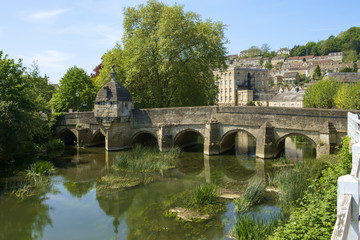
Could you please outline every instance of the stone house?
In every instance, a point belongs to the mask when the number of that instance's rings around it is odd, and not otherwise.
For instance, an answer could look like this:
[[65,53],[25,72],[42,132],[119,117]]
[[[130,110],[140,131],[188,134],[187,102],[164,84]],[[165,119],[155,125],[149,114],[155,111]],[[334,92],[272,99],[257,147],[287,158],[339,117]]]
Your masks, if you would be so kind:
[[291,84],[295,85],[299,83],[300,79],[300,76],[298,72],[285,72],[283,76],[283,83],[286,84]]
[[254,68],[244,68],[233,66],[224,71],[225,72],[215,71],[213,73],[219,90],[217,98],[217,103],[220,105],[245,105],[249,102],[259,100],[259,92],[267,91],[270,85],[271,81],[268,70],[264,69]]
[[290,53],[290,49],[287,47],[283,48],[281,48],[277,51],[277,55],[282,55],[286,54],[289,55]]
[[302,108],[303,106],[303,98],[305,91],[303,90],[295,91],[297,90],[293,91],[285,91],[282,93],[280,93],[278,94],[268,101],[268,106],[271,107],[289,107]]

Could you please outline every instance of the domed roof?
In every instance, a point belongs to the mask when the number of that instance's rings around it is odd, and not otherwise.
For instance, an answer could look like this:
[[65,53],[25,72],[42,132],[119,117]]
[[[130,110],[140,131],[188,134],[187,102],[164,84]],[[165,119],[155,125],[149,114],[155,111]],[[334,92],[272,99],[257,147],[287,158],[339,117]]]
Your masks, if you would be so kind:
[[101,102],[126,101],[132,101],[131,95],[127,89],[123,86],[112,79],[111,81],[106,84],[101,88],[97,94],[95,101],[97,102]]
[[95,101],[96,102],[103,102],[124,101],[132,101],[131,95],[127,89],[115,80],[116,74],[113,65],[111,75],[111,81],[106,84],[101,88],[97,94]]

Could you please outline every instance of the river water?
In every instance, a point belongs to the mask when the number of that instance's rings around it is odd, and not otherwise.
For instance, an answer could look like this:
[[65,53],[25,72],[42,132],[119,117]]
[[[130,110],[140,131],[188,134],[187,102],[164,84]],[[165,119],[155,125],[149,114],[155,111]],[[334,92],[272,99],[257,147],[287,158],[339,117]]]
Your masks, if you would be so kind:
[[[255,148],[250,144],[246,153],[240,145],[225,155],[205,157],[201,152],[184,152],[178,160],[176,168],[159,173],[156,181],[138,186],[125,191],[105,192],[97,191],[97,180],[111,171],[111,166],[118,152],[106,152],[103,147],[81,149],[77,148],[67,148],[62,156],[53,159],[57,168],[56,173],[41,183],[33,182],[36,187],[36,191],[26,191],[27,178],[20,175],[0,179],[0,239],[155,239],[227,239],[235,219],[234,204],[232,200],[220,199],[226,206],[224,210],[209,220],[201,222],[181,222],[165,216],[167,202],[175,197],[180,196],[183,192],[193,190],[196,186],[211,183],[215,184],[217,188],[226,193],[228,189],[241,191],[248,182],[256,178],[267,179],[267,175],[271,175],[273,171],[272,164],[273,160],[261,160],[254,157]],[[300,161],[305,157],[314,159],[315,153],[310,143],[300,144],[287,137],[285,144],[287,146],[284,154],[295,161]],[[267,216],[280,211],[273,199],[269,196],[264,204],[252,210],[253,214]],[[22,193],[32,194],[22,199],[18,190],[16,198],[14,190],[19,189],[25,189]]]

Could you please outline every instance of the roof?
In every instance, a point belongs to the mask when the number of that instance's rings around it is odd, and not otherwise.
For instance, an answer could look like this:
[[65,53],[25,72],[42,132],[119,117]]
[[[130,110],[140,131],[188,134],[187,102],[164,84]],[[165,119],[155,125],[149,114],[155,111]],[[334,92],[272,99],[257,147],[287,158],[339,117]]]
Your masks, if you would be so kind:
[[127,89],[113,79],[111,81],[106,84],[101,88],[97,94],[95,101],[98,102],[105,102],[124,101],[132,101],[131,95]]
[[298,92],[293,91],[289,92],[286,92],[280,93],[275,96],[270,100],[268,101],[273,102],[290,102],[301,101],[303,100],[304,92],[306,91],[301,90]]
[[289,77],[296,77],[297,74],[298,76],[298,72],[288,72],[284,73],[284,77],[283,75],[284,78]]

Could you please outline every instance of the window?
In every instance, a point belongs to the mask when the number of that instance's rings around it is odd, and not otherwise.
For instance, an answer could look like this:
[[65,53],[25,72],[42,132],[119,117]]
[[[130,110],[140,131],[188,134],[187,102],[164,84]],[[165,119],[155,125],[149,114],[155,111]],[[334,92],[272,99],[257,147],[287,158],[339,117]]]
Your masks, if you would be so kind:
[[225,88],[225,94],[227,92],[227,88]]
[[262,85],[264,86],[265,85],[265,81],[262,81]]
[[232,88],[229,88],[229,92],[231,93],[232,92]]
[[225,84],[227,85],[227,80],[225,80]]
[[261,85],[260,84],[260,81],[258,79],[257,81],[257,86]]
[[223,101],[223,97],[221,95],[221,103]]
[[229,84],[232,85],[232,80],[229,80]]
[[231,73],[229,73],[229,78],[231,81]]
[[232,101],[232,96],[230,96],[229,99],[229,101]]
[[227,97],[225,95],[225,103],[227,101]]
[[225,80],[227,77],[227,73],[225,73]]

